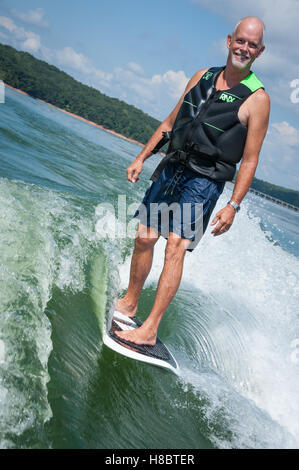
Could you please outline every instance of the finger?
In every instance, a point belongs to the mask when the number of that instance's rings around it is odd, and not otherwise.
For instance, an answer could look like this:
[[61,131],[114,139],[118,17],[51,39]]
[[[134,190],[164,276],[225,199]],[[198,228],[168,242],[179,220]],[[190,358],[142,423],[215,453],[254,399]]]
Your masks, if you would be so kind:
[[134,182],[138,181],[138,174],[139,174],[135,169],[133,172],[131,181]]
[[213,235],[218,236],[228,231],[229,230],[229,226],[225,224],[223,225],[222,225],[218,231]]
[[221,226],[219,225],[217,225],[212,231],[211,233],[214,234],[216,234],[220,232]]
[[219,234],[222,230],[224,226],[225,228],[225,223],[218,222],[218,223],[214,229],[213,229],[211,233],[214,234]]
[[132,175],[132,170],[130,170],[127,168],[126,172],[127,170],[127,178],[130,182],[131,181]]
[[216,214],[212,221],[210,225],[215,225],[219,219],[220,217]]
[[135,170],[129,170],[127,174],[128,174],[128,179],[129,181],[134,182],[135,180]]

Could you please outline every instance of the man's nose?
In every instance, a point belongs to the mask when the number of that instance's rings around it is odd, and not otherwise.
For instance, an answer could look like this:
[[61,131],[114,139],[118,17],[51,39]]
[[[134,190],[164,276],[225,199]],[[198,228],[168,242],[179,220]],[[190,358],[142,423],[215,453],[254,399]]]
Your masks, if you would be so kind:
[[248,51],[248,42],[244,42],[240,47],[240,48],[242,51],[247,53]]

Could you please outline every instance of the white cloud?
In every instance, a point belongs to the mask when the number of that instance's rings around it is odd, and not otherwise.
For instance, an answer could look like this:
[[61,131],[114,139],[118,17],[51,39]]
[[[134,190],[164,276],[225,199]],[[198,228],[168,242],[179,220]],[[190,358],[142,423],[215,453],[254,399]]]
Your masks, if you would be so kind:
[[109,83],[113,91],[113,95],[129,103],[142,108],[146,112],[159,119],[164,119],[171,111],[182,94],[187,83],[188,79],[183,71],[177,71],[170,70],[162,74],[156,74],[150,77],[142,76],[138,73],[136,73],[130,68],[125,69],[118,67],[114,69]]
[[112,74],[103,71],[94,67],[91,61],[81,53],[76,52],[75,50],[68,46],[61,50],[55,51],[52,54],[54,61],[60,65],[82,73],[90,79],[92,76],[93,86],[98,87],[110,87],[109,83],[112,77]]
[[177,72],[170,70],[161,75],[154,75],[150,81],[154,84],[162,84],[167,86],[167,94],[175,99],[179,99],[183,92],[187,84],[188,80],[183,70]]
[[38,9],[28,11],[27,13],[21,12],[15,9],[10,10],[12,15],[16,18],[20,20],[25,23],[30,24],[41,27],[48,27],[48,23],[44,20],[44,12],[42,8],[36,8]]
[[288,122],[284,121],[280,123],[273,123],[271,124],[271,128],[275,129],[278,133],[280,138],[286,146],[295,146],[299,144],[299,130],[298,130],[291,126]]
[[4,27],[6,29],[10,32],[12,33],[13,32],[17,29],[17,27],[14,22],[10,18],[2,16],[0,16],[0,26]]
[[129,69],[130,69],[134,72],[138,74],[143,74],[144,72],[143,68],[138,64],[134,62],[129,62],[127,65]]
[[166,72],[163,74],[157,74],[150,77],[140,77],[139,73],[135,73],[134,71],[120,68],[115,68],[114,71],[113,78],[123,84],[124,87],[132,89],[136,91],[142,96],[150,99],[154,98],[156,92],[163,87],[163,91],[169,96],[175,99],[179,99],[187,83],[188,79],[183,71],[176,72],[171,70]]
[[25,41],[23,41],[22,46],[23,49],[30,52],[36,52],[40,49],[41,45],[39,36],[34,33],[30,33]]
[[104,72],[98,69],[94,68],[93,69],[90,73],[95,76],[99,87],[110,88],[111,84],[111,80],[113,76],[113,74]]
[[87,58],[82,54],[75,51],[70,47],[66,46],[61,50],[57,51],[56,56],[59,64],[63,65],[67,67],[71,67],[72,69],[77,70],[83,73],[90,73],[92,66]]
[[31,31],[27,31],[22,27],[17,26],[11,18],[0,16],[0,25],[7,30],[10,34],[13,41],[18,40],[16,41],[20,41],[20,47],[24,50],[35,53],[39,50],[41,46],[40,37],[39,35]]

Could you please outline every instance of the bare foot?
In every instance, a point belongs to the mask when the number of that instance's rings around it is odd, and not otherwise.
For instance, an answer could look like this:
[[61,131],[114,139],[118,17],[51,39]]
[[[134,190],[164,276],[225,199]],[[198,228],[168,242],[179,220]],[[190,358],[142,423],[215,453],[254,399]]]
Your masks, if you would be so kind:
[[135,316],[137,311],[137,306],[129,304],[125,299],[126,298],[121,298],[123,299],[118,299],[115,309],[116,310],[131,318]]
[[157,343],[156,342],[157,335],[154,330],[143,325],[139,328],[133,329],[134,330],[120,331],[115,331],[115,335],[132,343],[139,345],[148,345],[153,346]]

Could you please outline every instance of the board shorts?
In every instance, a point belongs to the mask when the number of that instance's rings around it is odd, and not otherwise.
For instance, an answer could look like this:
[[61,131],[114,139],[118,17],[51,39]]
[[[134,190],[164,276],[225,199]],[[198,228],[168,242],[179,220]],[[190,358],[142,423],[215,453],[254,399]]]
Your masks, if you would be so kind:
[[148,227],[155,228],[164,238],[168,238],[170,231],[182,238],[191,240],[191,242],[186,250],[192,252],[198,243],[207,228],[209,220],[219,197],[224,189],[225,182],[218,182],[207,177],[201,175],[182,165],[175,162],[168,162],[156,181],[148,188],[141,203],[133,217],[139,219],[140,223]]

